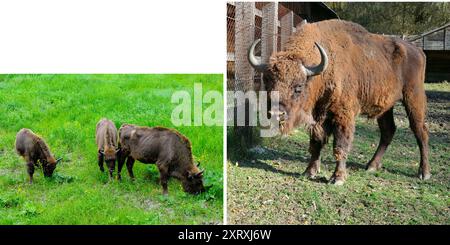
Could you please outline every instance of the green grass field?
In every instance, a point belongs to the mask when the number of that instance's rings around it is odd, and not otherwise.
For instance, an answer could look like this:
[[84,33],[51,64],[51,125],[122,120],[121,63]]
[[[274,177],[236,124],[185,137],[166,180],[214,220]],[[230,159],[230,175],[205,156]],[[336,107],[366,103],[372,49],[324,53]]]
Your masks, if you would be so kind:
[[[159,174],[155,165],[147,165],[137,162],[134,166],[136,181],[132,182],[129,178],[125,167],[122,171],[122,181],[108,181],[107,173],[100,173],[97,163],[97,151],[95,143],[95,125],[100,118],[106,117],[115,122],[118,129],[123,122],[147,126],[160,126],[173,127],[170,118],[172,110],[176,105],[170,102],[172,93],[177,90],[185,90],[193,94],[194,83],[203,83],[203,93],[209,90],[223,91],[222,75],[0,75],[0,224],[216,224],[222,222],[223,184],[223,127],[193,126],[175,127],[191,140],[195,159],[200,161],[205,171],[205,185],[212,185],[208,192],[197,196],[185,194],[178,180],[172,179],[169,183],[169,196],[163,196],[161,187],[158,182]],[[54,155],[64,158],[56,169],[53,178],[48,179],[44,178],[41,170],[36,170],[34,177],[34,184],[29,185],[24,161],[15,154],[14,145],[16,132],[25,127],[31,129],[45,139]]]
[[[383,169],[376,173],[367,173],[364,168],[374,153],[379,142],[379,133],[376,121],[358,118],[355,137],[347,165],[349,176],[343,187],[326,184],[336,165],[332,156],[332,138],[322,152],[321,176],[314,181],[301,176],[309,161],[308,144],[309,138],[305,130],[300,129],[287,138],[279,138],[265,139],[259,147],[253,149],[245,158],[229,150],[228,171],[228,223],[233,224],[446,224],[450,224],[450,83],[440,84],[426,84],[428,101],[428,125],[430,133],[430,153],[429,157],[432,171],[432,178],[428,181],[422,181],[417,178],[419,151],[404,110],[400,102],[395,108],[395,119],[397,131],[391,144],[383,158]],[[230,137],[227,144],[232,144]]]

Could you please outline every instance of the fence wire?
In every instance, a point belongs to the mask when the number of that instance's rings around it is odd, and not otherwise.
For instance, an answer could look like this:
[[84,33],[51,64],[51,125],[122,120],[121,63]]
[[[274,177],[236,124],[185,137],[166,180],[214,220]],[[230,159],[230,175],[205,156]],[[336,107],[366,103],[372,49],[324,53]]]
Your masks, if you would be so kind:
[[[262,35],[262,19],[261,12],[263,8],[269,2],[255,2],[254,7],[256,12],[254,19],[254,23],[249,23],[240,30],[236,29],[236,6],[231,3],[227,3],[227,91],[245,91],[249,88],[257,91],[261,89],[261,73],[254,71],[253,79],[245,79],[237,77],[235,63],[236,63],[235,46],[236,39],[235,38],[236,34],[243,31],[248,31],[251,27],[254,31],[254,40],[263,38]],[[278,21],[281,21],[281,18],[292,11],[279,2],[278,7]],[[277,25],[278,27],[276,35],[276,51],[280,51],[282,47],[281,41],[282,37],[281,30],[281,26]],[[296,27],[303,19],[299,15],[293,14],[293,27]],[[261,48],[259,44],[255,51],[255,55],[260,58],[261,55]],[[250,46],[251,42],[246,45]]]
[[[276,33],[269,36],[262,37],[262,30],[263,18],[262,14],[264,6],[268,5],[268,2],[255,2],[253,8],[254,16],[254,20],[240,25],[242,29],[237,29],[236,24],[237,16],[236,9],[236,5],[232,3],[227,3],[227,91],[246,91],[253,90],[255,91],[264,90],[262,80],[262,74],[254,70],[242,72],[243,67],[240,67],[240,74],[244,74],[244,77],[238,77],[236,63],[242,64],[246,64],[247,58],[241,54],[237,55],[235,54],[236,44],[236,35],[242,32],[247,33],[253,31],[254,35],[254,40],[258,39],[271,38],[276,37],[276,51],[280,51],[282,48],[282,44],[281,40],[287,39],[290,35],[282,35],[281,19],[288,14],[292,14],[291,28],[299,25],[303,19],[298,15],[293,13],[292,10],[278,3],[277,9],[277,26]],[[236,107],[242,106],[239,101],[229,98],[228,101],[227,109],[228,118],[231,118],[235,112]],[[261,57],[261,45],[258,45],[255,50],[255,56]],[[252,42],[238,44],[242,53],[242,47],[249,47]],[[250,73],[254,74],[252,77]]]

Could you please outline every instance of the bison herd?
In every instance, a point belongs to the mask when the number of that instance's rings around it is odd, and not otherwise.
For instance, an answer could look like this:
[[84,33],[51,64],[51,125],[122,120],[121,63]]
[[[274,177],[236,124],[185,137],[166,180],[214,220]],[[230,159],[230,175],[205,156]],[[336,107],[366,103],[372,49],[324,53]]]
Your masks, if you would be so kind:
[[[115,168],[116,161],[118,166],[117,171],[117,179],[121,180],[121,171],[125,161],[130,178],[134,181],[133,167],[135,160],[148,164],[155,163],[160,173],[160,180],[165,196],[168,192],[167,184],[170,177],[174,177],[181,181],[184,191],[193,194],[198,194],[205,191],[203,183],[203,170],[199,170],[199,164],[195,165],[192,153],[190,140],[175,130],[162,127],[145,127],[128,124],[122,125],[118,131],[113,122],[104,118],[97,123],[95,136],[98,152],[98,163],[100,171],[104,172],[104,162],[107,166],[109,171],[109,178],[112,179]],[[17,154],[25,158],[30,185],[33,181],[34,167],[41,167],[45,177],[51,177],[55,169],[61,158],[55,159],[48,146],[43,139],[34,133],[29,129],[21,129],[17,134],[15,143]]]

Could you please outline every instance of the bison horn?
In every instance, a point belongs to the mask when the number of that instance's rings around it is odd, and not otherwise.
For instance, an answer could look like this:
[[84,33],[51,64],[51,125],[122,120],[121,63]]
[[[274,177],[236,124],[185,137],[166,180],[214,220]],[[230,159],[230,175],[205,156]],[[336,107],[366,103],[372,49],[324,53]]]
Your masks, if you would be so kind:
[[254,41],[248,50],[248,60],[252,67],[256,70],[260,72],[265,72],[263,71],[267,70],[267,64],[264,64],[259,61],[258,60],[254,54],[254,50],[256,46],[261,40],[262,39],[258,39]]
[[306,73],[308,77],[311,76],[315,76],[320,74],[327,68],[328,64],[328,57],[325,50],[317,43],[315,43],[315,44],[319,50],[321,56],[321,60],[320,64],[314,67],[305,67]]
[[195,177],[201,177],[203,175],[204,171],[203,169],[202,171],[201,171],[196,174],[195,173]]
[[58,163],[62,160],[62,156],[60,159],[59,157],[56,161],[56,163]]
[[201,163],[199,161],[197,164],[197,167],[199,167]]
[[115,153],[118,153],[120,150],[120,148],[117,148],[115,151]]

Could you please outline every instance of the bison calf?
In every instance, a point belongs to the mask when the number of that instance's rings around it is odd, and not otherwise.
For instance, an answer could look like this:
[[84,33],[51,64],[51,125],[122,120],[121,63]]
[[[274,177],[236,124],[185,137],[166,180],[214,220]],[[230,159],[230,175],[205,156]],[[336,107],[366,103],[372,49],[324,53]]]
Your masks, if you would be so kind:
[[135,160],[148,164],[152,163],[156,163],[160,173],[160,182],[163,188],[163,194],[168,194],[167,185],[169,177],[174,177],[181,180],[184,191],[193,194],[197,194],[206,190],[203,185],[203,171],[199,170],[198,166],[194,165],[194,162],[191,150],[191,142],[177,131],[161,127],[143,127],[126,124],[119,129],[120,145],[121,152],[118,164],[118,177],[120,178],[121,169],[127,157],[126,165],[130,176],[134,180],[132,168]]
[[51,153],[48,146],[43,139],[36,135],[29,129],[24,128],[19,131],[16,136],[16,140],[15,144],[17,153],[25,159],[27,167],[27,171],[29,175],[29,181],[31,185],[33,182],[34,167],[42,167],[43,171],[45,177],[51,177],[57,165],[61,158],[56,160]]
[[109,175],[110,179],[113,177],[113,173],[115,168],[116,156],[119,150],[118,151],[117,129],[112,121],[104,118],[97,123],[96,128],[96,142],[98,149],[98,164],[101,171],[104,172],[103,162],[105,162],[108,167],[109,171]]

